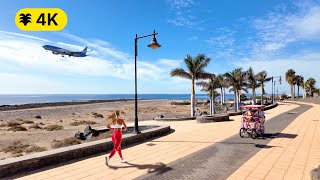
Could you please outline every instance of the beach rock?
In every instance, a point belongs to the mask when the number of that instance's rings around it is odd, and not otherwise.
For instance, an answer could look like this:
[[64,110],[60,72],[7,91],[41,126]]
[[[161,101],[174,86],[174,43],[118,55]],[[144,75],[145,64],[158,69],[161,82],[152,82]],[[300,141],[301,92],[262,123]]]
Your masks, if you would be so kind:
[[311,179],[314,180],[320,180],[320,166],[319,164],[318,168],[312,170],[310,174],[311,174]]

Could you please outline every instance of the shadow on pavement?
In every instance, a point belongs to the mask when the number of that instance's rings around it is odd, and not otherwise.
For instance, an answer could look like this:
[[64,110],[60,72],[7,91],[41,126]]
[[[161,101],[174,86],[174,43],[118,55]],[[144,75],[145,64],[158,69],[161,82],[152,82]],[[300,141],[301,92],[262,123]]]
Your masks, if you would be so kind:
[[267,148],[267,149],[275,147],[282,147],[280,146],[274,146],[259,144],[255,144],[255,147],[260,148]]
[[148,169],[148,173],[155,173],[156,175],[161,174],[162,174],[171,170],[173,169],[165,164],[160,162],[155,164],[136,164],[127,162],[123,164],[127,164],[129,166],[118,166],[120,167],[109,165],[109,168],[116,170],[119,169],[130,168],[134,167],[138,169]]
[[295,134],[279,133],[273,133],[275,134],[266,133],[265,136],[267,138],[272,138],[270,139],[277,138],[288,138],[293,139],[297,137],[297,135]]

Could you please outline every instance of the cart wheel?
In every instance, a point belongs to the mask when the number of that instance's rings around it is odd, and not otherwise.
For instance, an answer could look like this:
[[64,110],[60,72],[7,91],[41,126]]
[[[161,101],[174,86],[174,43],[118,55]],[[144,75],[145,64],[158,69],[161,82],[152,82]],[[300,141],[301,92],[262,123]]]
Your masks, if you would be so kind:
[[241,138],[244,138],[245,136],[246,131],[245,128],[240,128],[239,134]]
[[252,139],[256,139],[257,135],[257,133],[255,129],[252,129],[251,135]]

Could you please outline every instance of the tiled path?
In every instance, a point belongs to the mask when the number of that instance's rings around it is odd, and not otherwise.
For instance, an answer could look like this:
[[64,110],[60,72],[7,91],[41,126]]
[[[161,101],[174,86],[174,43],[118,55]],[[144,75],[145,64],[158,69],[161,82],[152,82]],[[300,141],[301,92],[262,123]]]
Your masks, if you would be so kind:
[[315,105],[314,107],[301,115],[281,133],[294,134],[298,135],[294,138],[287,137],[281,138],[277,138],[271,141],[268,145],[274,148],[264,149],[260,151],[230,176],[229,179],[271,179],[269,180],[284,179],[292,180],[297,179],[310,179],[310,171],[320,165],[320,105]]
[[[232,117],[234,121],[216,123],[198,124],[194,121],[174,122],[161,122],[149,121],[139,123],[142,124],[170,124],[171,128],[175,130],[175,132],[163,137],[124,149],[123,154],[129,163],[121,164],[120,159],[117,155],[112,159],[110,167],[105,166],[104,161],[105,154],[80,160],[73,161],[67,164],[52,166],[44,169],[20,176],[21,179],[98,179],[131,179],[136,178],[147,173],[162,173],[171,169],[168,164],[173,162],[228,138],[238,133],[240,116]],[[254,165],[264,165],[267,160],[268,166],[263,166],[267,173],[262,178],[271,176],[278,169],[269,171],[267,167],[274,168],[278,163],[282,168],[284,163],[290,162],[287,169],[283,168],[285,174],[290,175],[292,171],[304,175],[308,169],[315,167],[318,162],[319,165],[319,134],[314,132],[319,132],[319,122],[313,120],[319,120],[319,105],[298,117],[284,132],[298,135],[295,139],[283,138],[275,139],[270,142],[272,146],[283,146],[278,148],[263,149],[259,152],[243,166],[245,169],[240,168],[229,178],[248,177],[254,177],[257,168],[253,171]],[[285,103],[276,108],[265,112],[268,119],[282,113],[298,107],[298,105]],[[305,168],[301,172],[291,168],[296,168],[304,162]],[[275,166],[272,165],[271,160],[275,161]],[[275,156],[273,151],[278,152],[277,156]],[[286,159],[291,157],[292,161]],[[295,153],[295,148],[298,148]],[[253,168],[250,171],[249,167]],[[17,176],[12,178],[19,178]]]

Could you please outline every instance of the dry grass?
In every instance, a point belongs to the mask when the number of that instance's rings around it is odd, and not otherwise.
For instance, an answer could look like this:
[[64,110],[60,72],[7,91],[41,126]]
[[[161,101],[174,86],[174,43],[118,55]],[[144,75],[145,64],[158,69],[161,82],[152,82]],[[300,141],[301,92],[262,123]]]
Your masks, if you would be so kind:
[[49,125],[43,128],[47,131],[51,131],[62,130],[63,128],[63,126],[59,125]]
[[7,153],[11,153],[15,156],[12,157],[18,157],[23,155],[23,153],[27,153],[38,152],[45,151],[48,149],[44,147],[40,147],[36,145],[34,145],[24,144],[19,141],[16,141],[12,143],[12,145],[6,147],[1,150],[3,152]]
[[81,121],[76,121],[69,124],[72,126],[77,126],[85,124],[85,125],[96,124],[98,124],[94,121],[87,121],[83,120]]
[[33,124],[34,122],[35,121],[28,120],[24,120],[23,119],[22,124]]
[[6,152],[4,153],[9,153],[9,152],[13,154],[19,154],[24,152],[30,145],[26,144],[22,144],[20,141],[16,141],[12,143],[13,144],[7,147],[2,149],[1,151]]
[[39,124],[34,124],[30,126],[29,125],[29,129],[41,129],[43,128],[38,125]]
[[7,125],[9,127],[20,126],[21,124],[21,123],[14,121],[10,122],[8,122]]
[[105,117],[101,114],[93,112],[92,115],[96,118],[102,118]]
[[27,131],[27,130],[24,126],[18,125],[16,126],[11,127],[7,130],[10,131],[15,131],[13,132],[20,131]]
[[2,123],[1,125],[0,123],[0,127],[6,127],[8,125],[4,123]]
[[70,146],[78,144],[81,144],[81,141],[73,137],[69,137],[71,138],[66,138],[62,140],[53,140],[51,144],[52,148],[57,148]]
[[102,139],[105,139],[111,137],[113,132],[111,131],[106,131],[108,132],[100,133],[99,136],[95,137],[92,136],[90,140],[90,141],[94,141]]
[[44,147],[40,147],[36,145],[32,145],[30,146],[28,148],[27,147],[25,151],[26,153],[39,152],[45,151],[48,149]]

